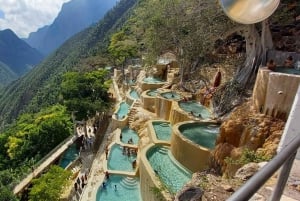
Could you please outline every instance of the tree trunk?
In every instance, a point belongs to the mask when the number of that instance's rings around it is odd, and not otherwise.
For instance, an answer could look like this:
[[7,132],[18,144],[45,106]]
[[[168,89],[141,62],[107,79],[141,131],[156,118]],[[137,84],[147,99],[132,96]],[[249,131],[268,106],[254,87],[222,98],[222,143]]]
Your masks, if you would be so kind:
[[262,31],[261,35],[262,53],[262,65],[265,66],[267,62],[267,51],[271,49],[273,49],[273,43],[272,36],[269,25],[269,20],[267,19],[263,21],[262,22]]
[[215,109],[215,113],[219,116],[224,115],[229,112],[235,107],[239,104],[243,102],[243,97],[245,94],[245,89],[248,89],[252,87],[254,83],[256,78],[257,72],[260,66],[265,64],[266,60],[266,54],[268,50],[273,48],[273,44],[268,22],[267,20],[262,22],[262,32],[260,36],[254,24],[248,25],[246,31],[241,30],[245,37],[246,43],[246,59],[243,65],[238,70],[234,78],[231,82],[227,83],[218,90],[215,94],[213,98],[213,104]]
[[248,25],[248,29],[245,34],[246,46],[246,59],[244,65],[240,67],[235,77],[235,80],[240,84],[242,88],[247,88],[253,84],[255,80],[258,69],[261,64],[262,60],[262,51],[261,38],[258,33],[254,24],[250,24],[252,25]]

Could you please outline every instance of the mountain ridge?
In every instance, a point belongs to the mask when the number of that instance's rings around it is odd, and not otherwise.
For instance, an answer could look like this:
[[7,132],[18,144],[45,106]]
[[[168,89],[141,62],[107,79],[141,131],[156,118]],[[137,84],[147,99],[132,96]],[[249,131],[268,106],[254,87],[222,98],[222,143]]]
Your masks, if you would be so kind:
[[59,91],[62,74],[73,69],[80,60],[88,57],[88,55],[94,55],[108,45],[110,34],[122,24],[126,15],[135,4],[137,0],[120,0],[118,4],[110,11],[106,14],[102,20],[95,25],[88,28],[80,32],[68,40],[58,49],[51,54],[36,67],[27,74],[1,90],[0,97],[0,128],[2,128],[16,118],[20,114],[26,111],[35,112],[42,108],[59,102]]
[[35,49],[30,46],[16,35],[13,31],[9,29],[5,29],[5,30],[0,31],[0,61],[10,68],[10,70],[18,76],[21,76],[27,72],[31,69],[42,60],[43,56]]
[[[110,9],[116,4],[117,0],[103,1],[105,0],[88,0],[90,1],[82,0],[73,0],[63,4],[60,12],[51,25],[40,28],[39,30],[30,34],[28,38],[24,40],[33,47],[39,50],[42,54],[47,55],[52,52],[65,42],[69,38],[75,34],[100,20],[104,16],[106,12]],[[73,19],[75,15],[76,19]]]

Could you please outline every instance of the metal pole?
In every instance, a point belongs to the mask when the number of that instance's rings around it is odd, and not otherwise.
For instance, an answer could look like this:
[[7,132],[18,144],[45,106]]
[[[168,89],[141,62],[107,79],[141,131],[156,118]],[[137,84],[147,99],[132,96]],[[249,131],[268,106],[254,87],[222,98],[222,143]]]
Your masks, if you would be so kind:
[[300,145],[300,134],[299,134],[280,152],[269,162],[259,171],[251,178],[226,201],[242,201],[249,200],[260,188],[282,165],[286,160],[290,158],[291,155],[295,153]]
[[288,160],[284,163],[279,176],[275,189],[274,189],[270,200],[273,201],[280,201],[281,196],[283,193],[284,188],[289,176],[294,160],[297,153],[296,151],[295,153],[291,155]]

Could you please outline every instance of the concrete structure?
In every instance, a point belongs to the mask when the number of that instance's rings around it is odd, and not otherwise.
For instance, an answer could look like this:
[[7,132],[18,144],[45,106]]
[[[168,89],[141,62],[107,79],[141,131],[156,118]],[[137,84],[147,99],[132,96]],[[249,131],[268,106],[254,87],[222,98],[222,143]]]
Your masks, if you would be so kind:
[[30,184],[32,179],[38,176],[46,169],[52,164],[56,161],[57,158],[61,156],[61,154],[65,152],[70,145],[74,143],[78,136],[76,135],[72,136],[71,136],[65,140],[54,149],[48,154],[44,157],[44,159],[38,167],[37,167],[29,174],[17,185],[15,187],[13,190],[14,195],[15,194],[19,194],[22,191]]
[[142,91],[144,91],[152,89],[157,89],[161,87],[167,83],[167,82],[152,83],[148,83],[143,81],[141,81],[138,83],[139,89],[140,87]]
[[154,113],[155,111],[155,104],[156,96],[149,96],[148,93],[149,92],[152,90],[147,90],[145,91],[141,94],[141,100],[143,108],[149,111]]
[[156,135],[156,134],[155,130],[153,126],[153,122],[163,122],[168,123],[167,121],[157,120],[151,120],[153,121],[148,121],[147,124],[148,134],[151,140],[151,142],[153,142],[155,144],[161,143],[170,145],[170,142],[168,141],[159,140]]
[[[209,164],[210,152],[211,151],[207,148],[194,143],[181,134],[179,127],[184,124],[195,123],[195,121],[189,121],[187,122],[182,122],[177,124],[173,126],[172,130],[171,143],[171,150],[172,154],[176,160],[191,171],[194,172],[201,171],[207,168]],[[205,124],[208,122],[197,122],[200,124]]]
[[169,120],[173,126],[174,125],[177,123],[187,121],[199,121],[203,119],[194,116],[190,113],[187,112],[180,108],[179,103],[174,101],[172,105],[172,107],[170,111]]
[[114,112],[114,115],[112,117],[112,130],[116,129],[117,128],[124,128],[127,124],[128,126],[128,115],[124,116],[126,117],[120,118],[115,115],[117,113],[121,106],[120,106],[122,102],[120,102],[117,106]]
[[300,75],[289,74],[277,72],[272,71],[266,68],[261,68],[258,73],[256,81],[253,92],[253,103],[256,110],[268,115],[286,120],[290,112],[297,90],[300,83]]
[[[170,194],[164,190],[161,183],[159,179],[155,174],[155,173],[150,164],[147,158],[147,153],[150,148],[155,145],[151,143],[141,151],[140,164],[140,179],[141,191],[142,199],[146,201],[154,201],[161,200],[160,197],[164,199],[163,200],[167,201],[171,201],[173,200]],[[168,144],[166,143],[160,143],[158,144],[168,146]]]
[[[300,85],[299,85],[290,114],[286,124],[285,127],[280,143],[278,147],[278,152],[284,148],[284,147],[289,145],[289,144],[295,137],[300,135]],[[296,157],[296,159],[300,160],[300,150],[299,148]]]

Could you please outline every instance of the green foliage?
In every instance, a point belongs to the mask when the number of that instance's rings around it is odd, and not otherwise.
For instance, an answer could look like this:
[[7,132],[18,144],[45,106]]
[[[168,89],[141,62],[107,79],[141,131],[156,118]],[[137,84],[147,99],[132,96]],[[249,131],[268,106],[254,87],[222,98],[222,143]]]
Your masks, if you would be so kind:
[[20,164],[25,164],[34,158],[35,160],[39,160],[43,156],[45,155],[67,137],[72,133],[72,123],[70,118],[70,114],[68,114],[63,106],[57,105],[52,107],[44,109],[40,112],[35,114],[25,114],[21,115],[17,122],[6,131],[3,135],[1,133],[0,143],[6,145],[0,149],[0,157],[10,160],[3,161],[5,167],[5,163],[9,162],[11,166],[13,161],[15,165]]
[[246,148],[247,149],[244,149],[240,158],[236,160],[232,159],[233,158],[227,157],[226,156],[225,161],[227,164],[244,165],[253,162],[257,163],[271,160],[272,157],[270,156],[265,156],[261,154],[256,153],[254,150],[250,150]]
[[13,174],[8,170],[4,170],[6,171],[0,171],[0,201],[13,201],[17,200],[17,199],[11,190],[12,186],[11,185],[14,180],[15,179]]
[[1,185],[0,186],[0,201],[16,201],[18,200],[11,190],[5,186]]
[[154,193],[154,194],[157,199],[157,200],[161,201],[165,201],[166,200],[162,193],[164,189],[154,186],[155,187],[151,187],[150,190],[150,191]]
[[88,115],[94,115],[98,111],[103,111],[109,107],[109,97],[107,92],[111,84],[111,80],[108,78],[109,72],[103,69],[85,73],[75,72],[70,72],[66,73],[63,77],[62,88],[62,93],[65,105],[67,106],[68,110],[76,112],[75,116],[80,120],[87,119]]
[[[198,1],[192,0],[173,0],[157,1],[151,0],[149,1],[142,1],[142,2],[135,12],[136,27],[140,27],[143,31],[144,42],[148,53],[146,56],[156,59],[158,55],[167,50],[173,51],[177,56],[182,66],[188,67],[199,57],[205,58],[212,50],[216,39],[220,37],[225,32],[231,29],[235,24],[233,23],[225,16],[223,11],[215,1],[208,1],[202,0]],[[139,37],[140,32],[136,32]]]
[[108,48],[109,51],[116,60],[117,58],[117,60],[119,64],[123,64],[125,62],[126,58],[128,58],[136,56],[137,52],[137,43],[135,39],[129,35],[127,35],[123,30],[112,35],[110,44]]
[[33,186],[30,190],[29,197],[29,201],[58,201],[60,200],[60,196],[62,193],[65,187],[69,184],[72,173],[69,171],[67,171],[58,166],[51,166],[49,171],[43,175],[39,178],[33,180]]
[[[107,49],[109,42],[109,36],[123,24],[131,7],[136,3],[136,0],[120,0],[116,6],[103,17],[103,19],[93,26],[77,34],[66,42],[57,50],[37,66],[24,76],[6,87],[0,95],[0,131],[9,123],[12,123],[18,116],[20,114],[26,112],[31,113],[40,111],[43,108],[59,103],[60,99],[59,99],[62,77],[64,73],[76,69],[82,60],[92,56],[101,55],[107,56]],[[111,64],[107,63],[104,67]]]

